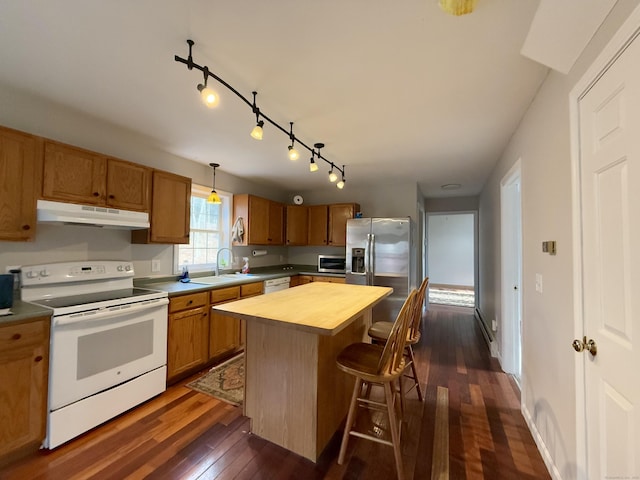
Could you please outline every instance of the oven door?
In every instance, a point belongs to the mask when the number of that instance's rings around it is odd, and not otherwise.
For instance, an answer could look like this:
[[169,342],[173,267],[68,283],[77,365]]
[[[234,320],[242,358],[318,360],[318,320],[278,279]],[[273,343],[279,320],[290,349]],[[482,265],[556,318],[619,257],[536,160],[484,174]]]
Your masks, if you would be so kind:
[[53,317],[50,364],[49,395],[49,410],[53,411],[79,400],[127,381],[166,364],[167,348],[167,299],[160,299],[151,304],[147,302],[98,311],[90,315],[76,315]]

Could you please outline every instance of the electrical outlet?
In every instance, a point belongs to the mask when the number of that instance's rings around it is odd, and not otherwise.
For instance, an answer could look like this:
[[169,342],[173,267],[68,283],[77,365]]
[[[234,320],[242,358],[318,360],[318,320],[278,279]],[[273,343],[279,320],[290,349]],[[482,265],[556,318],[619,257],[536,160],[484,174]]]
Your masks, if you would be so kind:
[[155,273],[160,272],[161,267],[160,260],[154,259],[151,263],[151,271]]
[[543,279],[542,274],[536,273],[535,278],[535,286],[536,292],[541,293],[543,292]]

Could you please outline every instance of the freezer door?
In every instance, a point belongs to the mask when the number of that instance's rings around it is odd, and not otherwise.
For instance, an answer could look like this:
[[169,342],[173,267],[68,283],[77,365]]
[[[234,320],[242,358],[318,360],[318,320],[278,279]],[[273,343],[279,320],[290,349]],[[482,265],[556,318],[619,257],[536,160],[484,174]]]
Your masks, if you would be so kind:
[[373,285],[393,287],[393,293],[373,309],[374,321],[394,321],[409,292],[410,278],[410,258],[411,224],[409,218],[373,218],[372,222],[371,235],[372,239],[371,246],[371,265]]
[[362,218],[358,219],[347,219],[346,260],[346,270],[345,274],[347,283],[352,284],[366,285],[369,277],[368,273],[369,263],[367,260],[369,252],[369,240],[371,229],[371,218]]

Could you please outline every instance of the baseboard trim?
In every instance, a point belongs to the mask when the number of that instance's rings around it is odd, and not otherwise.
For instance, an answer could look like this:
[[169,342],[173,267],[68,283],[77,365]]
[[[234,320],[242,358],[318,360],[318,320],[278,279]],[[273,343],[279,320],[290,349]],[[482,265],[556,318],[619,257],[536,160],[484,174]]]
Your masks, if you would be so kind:
[[529,429],[546,466],[551,476],[555,480],[563,480],[560,473],[554,462],[550,452],[545,443],[529,411],[523,403],[521,407],[521,412]]

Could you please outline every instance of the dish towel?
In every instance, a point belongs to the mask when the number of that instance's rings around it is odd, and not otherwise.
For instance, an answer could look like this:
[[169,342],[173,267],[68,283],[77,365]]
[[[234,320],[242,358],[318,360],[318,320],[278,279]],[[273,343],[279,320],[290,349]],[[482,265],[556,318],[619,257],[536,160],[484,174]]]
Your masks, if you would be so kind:
[[238,217],[235,222],[232,228],[231,237],[232,242],[237,243],[243,243],[244,233],[244,222],[242,217]]

